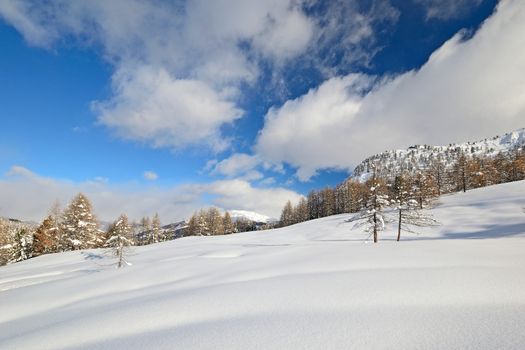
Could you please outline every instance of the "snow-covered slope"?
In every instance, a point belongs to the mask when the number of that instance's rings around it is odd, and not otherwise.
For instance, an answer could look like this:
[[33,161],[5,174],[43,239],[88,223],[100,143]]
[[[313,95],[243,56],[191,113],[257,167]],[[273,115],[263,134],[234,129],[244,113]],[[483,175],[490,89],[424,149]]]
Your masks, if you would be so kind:
[[461,152],[471,156],[476,155],[487,155],[492,156],[502,152],[507,152],[517,147],[521,147],[525,146],[525,129],[519,129],[512,132],[499,136],[475,142],[468,142],[460,144],[451,144],[447,146],[439,146],[419,145],[413,146],[405,150],[389,150],[370,157],[366,159],[355,168],[351,178],[361,180],[366,180],[370,171],[370,164],[376,164],[377,168],[381,175],[386,176],[397,174],[401,171],[414,172],[412,171],[427,169],[433,160],[441,161],[445,166],[452,165],[457,159]]
[[252,221],[258,223],[267,223],[276,222],[277,220],[272,218],[265,215],[254,212],[242,210],[233,210],[229,211],[231,218],[235,221],[240,219],[244,219],[250,221]]
[[280,229],[224,236],[184,238],[169,242],[136,248],[129,259],[134,265],[118,270],[109,264],[113,261],[97,250],[49,255],[0,268],[0,349],[522,349],[525,342],[525,223],[525,182],[521,181],[445,196],[433,213],[444,225],[426,231],[421,236],[405,235],[400,243],[394,241],[394,230],[381,234],[379,244],[369,243],[366,234],[351,230],[351,224],[345,222],[351,215],[333,216]]

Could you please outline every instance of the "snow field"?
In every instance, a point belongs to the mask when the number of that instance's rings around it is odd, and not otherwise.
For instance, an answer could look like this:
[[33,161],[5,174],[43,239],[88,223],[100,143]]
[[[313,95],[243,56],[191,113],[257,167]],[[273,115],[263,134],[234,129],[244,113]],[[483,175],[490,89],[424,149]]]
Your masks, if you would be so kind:
[[114,267],[114,259],[104,254],[104,249],[47,255],[0,268],[0,349],[360,349],[522,349],[525,344],[525,249],[525,181],[500,185],[442,197],[433,214],[443,225],[423,230],[422,235],[404,234],[401,242],[395,242],[395,228],[380,233],[378,245],[369,241],[368,235],[351,229],[352,224],[344,222],[352,215],[338,215],[274,230],[213,237],[192,237],[136,248],[128,259],[134,265],[120,269]]

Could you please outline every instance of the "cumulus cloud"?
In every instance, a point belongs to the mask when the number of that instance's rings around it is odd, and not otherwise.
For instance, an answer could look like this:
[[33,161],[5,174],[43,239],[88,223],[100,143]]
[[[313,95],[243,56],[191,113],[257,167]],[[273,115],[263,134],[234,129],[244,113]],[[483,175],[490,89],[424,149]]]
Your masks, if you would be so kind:
[[445,144],[488,137],[522,127],[525,113],[525,82],[522,74],[525,69],[525,3],[518,0],[508,0],[500,3],[496,11],[471,38],[466,38],[461,31],[439,48],[419,70],[410,71],[395,77],[377,79],[361,75],[351,75],[329,79],[317,88],[298,98],[287,102],[279,108],[273,108],[266,115],[264,128],[260,131],[255,148],[257,156],[275,163],[286,162],[298,168],[297,175],[302,180],[308,180],[318,169],[329,168],[351,169],[367,156],[387,149],[402,148],[415,144]]
[[152,171],[145,171],[143,174],[144,179],[151,181],[154,181],[158,179],[158,174]]
[[219,162],[215,162],[213,166],[212,174],[216,174],[223,175],[229,177],[236,177],[247,173],[253,170],[261,164],[261,160],[256,156],[251,155],[242,153],[235,153],[229,157]]
[[[49,2],[4,0],[0,2],[0,16],[19,30],[30,44],[48,48],[61,39],[73,39],[84,45],[102,49],[102,54],[115,68],[112,84],[114,95],[108,100],[95,103],[93,110],[97,113],[99,122],[115,131],[120,137],[146,143],[156,147],[179,149],[196,144],[209,146],[216,152],[228,147],[228,141],[220,137],[220,127],[233,122],[243,114],[233,99],[238,96],[240,84],[252,84],[259,75],[258,61],[253,57],[260,57],[281,62],[300,54],[306,49],[314,30],[314,23],[303,12],[299,2],[292,0],[272,0],[268,1],[248,0],[226,0],[214,1],[192,0],[182,3],[130,0],[57,1]],[[250,50],[241,48],[242,43],[248,43]]]
[[[287,200],[297,201],[301,196],[293,191],[280,188],[268,189],[255,187],[247,181],[236,179],[218,181],[206,184],[190,183],[172,187],[163,188],[154,186],[138,187],[132,184],[126,185],[115,185],[108,182],[92,181],[77,182],[66,180],[43,177],[22,166],[13,166],[0,181],[0,217],[10,217],[40,222],[56,199],[65,206],[77,192],[84,192],[92,202],[97,216],[104,221],[112,221],[122,213],[126,213],[133,219],[137,220],[146,215],[152,215],[157,212],[165,223],[186,219],[196,210],[204,206],[214,205],[226,210],[249,210],[277,218]],[[210,203],[205,197],[213,197]]]
[[289,200],[293,203],[297,203],[303,196],[293,191],[282,188],[258,188],[254,187],[247,181],[236,179],[219,181],[203,186],[204,191],[218,196],[213,202],[219,207],[229,209],[239,208],[264,214],[271,217],[278,218],[285,203]]
[[[122,138],[141,142],[156,147],[166,147],[177,150],[194,145],[205,145],[218,152],[230,146],[228,140],[221,137],[221,127],[242,118],[243,112],[239,106],[243,89],[256,83],[264,71],[261,66],[283,69],[294,59],[310,60],[327,75],[332,75],[337,69],[357,61],[368,61],[375,51],[370,45],[374,37],[373,24],[397,21],[398,12],[385,0],[375,0],[362,12],[357,1],[279,0],[188,0],[184,2],[127,0],[55,1],[42,3],[34,0],[2,0],[0,4],[0,17],[15,27],[30,44],[52,49],[56,42],[77,42],[84,47],[94,47],[115,68],[112,82],[113,96],[93,104],[99,123],[109,128]],[[272,80],[280,85],[283,81],[274,70]]]
[[109,101],[93,104],[93,108],[99,115],[98,121],[114,130],[123,138],[151,143],[155,147],[166,147],[181,148],[187,145],[198,144],[206,144],[218,151],[223,150],[227,145],[226,140],[220,136],[220,127],[241,117],[242,113],[233,103],[223,98],[214,90],[203,81],[175,79],[165,70],[147,66],[143,66],[137,69],[117,72],[113,78],[115,96]]

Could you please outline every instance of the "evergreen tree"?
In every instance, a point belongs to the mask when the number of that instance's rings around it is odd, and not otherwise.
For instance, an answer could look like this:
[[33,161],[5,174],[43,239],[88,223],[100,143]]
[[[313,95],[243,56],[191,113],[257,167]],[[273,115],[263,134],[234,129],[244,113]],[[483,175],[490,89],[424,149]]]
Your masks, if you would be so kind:
[[293,210],[293,221],[294,223],[298,223],[306,221],[310,218],[309,217],[308,206],[307,201],[303,196]]
[[333,189],[329,188],[325,188],[320,192],[321,202],[321,216],[324,217],[334,215],[336,212],[336,202],[335,193]]
[[213,207],[212,207],[207,210],[206,215],[207,220],[209,227],[209,234],[212,235],[222,235],[224,234],[224,230],[223,219],[220,212],[217,208]]
[[54,220],[51,215],[46,217],[41,224],[33,234],[33,256],[37,256],[54,252],[57,245],[56,229],[54,226]]
[[161,237],[162,232],[161,231],[161,224],[160,219],[158,214],[156,213],[152,219],[150,237],[150,243],[157,243],[163,240],[163,237]]
[[468,188],[468,178],[467,159],[464,153],[462,151],[454,165],[453,176],[457,191],[461,191],[466,192]]
[[50,234],[54,236],[54,242],[55,244],[52,250],[53,253],[60,252],[67,250],[67,248],[65,245],[65,239],[63,230],[62,219],[63,218],[61,206],[60,207],[60,203],[57,199],[53,204],[49,211],[48,217],[51,219],[49,231],[50,231]]
[[229,213],[229,212],[226,211],[223,217],[223,224],[224,234],[230,234],[235,232],[235,227],[233,223],[232,219]]
[[413,197],[417,202],[420,209],[423,209],[426,205],[430,204],[433,199],[437,196],[438,191],[432,177],[425,173],[417,172],[412,178],[412,187]]
[[412,227],[422,227],[439,225],[437,221],[433,219],[432,215],[424,212],[420,210],[420,194],[413,191],[414,187],[410,184],[410,180],[405,176],[401,175],[401,176],[396,177],[393,188],[394,198],[393,200],[396,205],[398,224],[398,228],[397,241],[400,241],[401,231],[416,233]]
[[4,265],[8,263],[10,258],[10,250],[12,246],[12,241],[9,228],[9,223],[7,219],[0,218],[0,266]]
[[430,175],[433,179],[436,186],[437,194],[439,196],[446,191],[446,169],[442,157],[438,155],[437,159],[433,160],[430,165],[429,170]]
[[186,236],[192,236],[197,235],[198,225],[197,213],[194,213],[188,222],[188,227],[186,231]]
[[108,233],[108,237],[106,241],[104,246],[112,249],[112,253],[117,259],[117,267],[120,268],[125,264],[128,264],[126,260],[125,260],[128,247],[130,247],[133,243],[131,237],[131,228],[128,222],[128,218],[124,213],[112,224]]
[[25,227],[19,227],[15,232],[14,238],[11,250],[10,262],[17,262],[28,259],[32,257],[32,243],[30,237],[32,236]]
[[373,237],[374,244],[378,242],[378,232],[385,229],[385,224],[391,220],[384,214],[384,209],[390,204],[385,183],[376,176],[375,168],[373,168],[373,175],[371,179],[366,182],[369,192],[368,199],[363,209],[359,213],[349,220],[349,222],[355,222],[354,227],[364,227],[364,231],[370,233]]
[[138,245],[145,245],[150,243],[150,231],[152,230],[151,225],[151,219],[147,216],[145,216],[141,218],[141,219],[138,226],[139,231],[138,238]]
[[201,209],[198,213],[197,215],[196,230],[196,235],[201,236],[209,236],[211,231],[210,228],[209,224],[207,220],[208,216],[205,210]]
[[63,246],[68,250],[88,249],[101,246],[103,242],[101,233],[98,229],[98,224],[96,219],[92,212],[92,208],[91,204],[85,195],[79,193],[72,201],[64,212],[61,224],[61,229],[63,233]]
[[280,219],[280,226],[284,227],[293,224],[293,210],[292,205],[290,201],[287,201],[286,205],[285,206],[282,211]]

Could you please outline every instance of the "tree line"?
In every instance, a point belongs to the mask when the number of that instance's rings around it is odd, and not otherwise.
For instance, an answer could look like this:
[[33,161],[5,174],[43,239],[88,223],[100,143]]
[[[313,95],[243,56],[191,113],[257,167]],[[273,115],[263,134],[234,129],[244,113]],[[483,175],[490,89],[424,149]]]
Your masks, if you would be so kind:
[[234,221],[231,217],[230,213],[226,211],[222,215],[218,208],[212,207],[207,209],[202,209],[194,213],[188,222],[188,226],[185,232],[185,236],[202,236],[225,235],[235,233],[269,229],[274,228],[275,225],[271,223],[259,223],[243,218],[238,218]]
[[425,216],[421,209],[429,206],[435,198],[443,194],[468,190],[481,187],[525,179],[525,154],[523,146],[495,156],[481,155],[469,155],[461,151],[454,163],[448,164],[436,157],[426,168],[412,171],[401,171],[397,173],[387,172],[380,168],[380,162],[367,164],[370,176],[365,182],[349,179],[333,188],[327,187],[321,190],[313,190],[295,205],[288,201],[282,210],[279,225],[282,227],[310,220],[343,213],[360,213],[355,219],[360,224],[366,226],[365,230],[370,230],[377,242],[377,233],[390,218],[383,215],[383,208],[397,209],[398,218],[398,240],[402,231],[413,232],[413,227],[436,224],[432,218]]
[[228,212],[222,214],[218,208],[201,209],[193,214],[187,225],[181,224],[180,230],[181,234],[175,237],[173,229],[163,228],[158,213],[151,217],[145,216],[137,223],[130,222],[127,216],[123,214],[113,222],[104,230],[100,229],[99,223],[93,212],[92,204],[84,194],[78,193],[65,209],[61,211],[59,203],[55,203],[40,225],[36,226],[24,223],[17,220],[0,218],[0,265],[24,260],[46,254],[85,249],[104,248],[111,248],[118,259],[118,267],[125,263],[125,247],[146,245],[171,240],[181,236],[201,236],[222,235],[271,228],[271,224],[262,225],[242,218],[234,221]]

